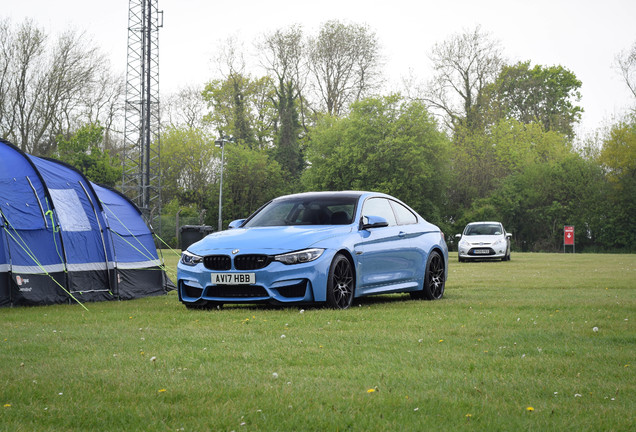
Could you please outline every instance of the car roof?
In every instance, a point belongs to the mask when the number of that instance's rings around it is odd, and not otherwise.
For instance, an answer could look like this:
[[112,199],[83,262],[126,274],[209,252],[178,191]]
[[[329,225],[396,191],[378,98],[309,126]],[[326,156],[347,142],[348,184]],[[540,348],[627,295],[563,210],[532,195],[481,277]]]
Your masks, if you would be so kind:
[[495,221],[481,221],[477,222],[472,222],[467,224],[467,226],[470,225],[487,224],[500,224],[501,226],[501,222]]
[[286,199],[291,198],[316,198],[328,196],[349,197],[354,198],[358,198],[364,195],[371,195],[384,196],[389,197],[388,195],[380,193],[376,193],[363,191],[320,191],[318,192],[307,192],[295,194],[286,195],[275,198],[274,200]]

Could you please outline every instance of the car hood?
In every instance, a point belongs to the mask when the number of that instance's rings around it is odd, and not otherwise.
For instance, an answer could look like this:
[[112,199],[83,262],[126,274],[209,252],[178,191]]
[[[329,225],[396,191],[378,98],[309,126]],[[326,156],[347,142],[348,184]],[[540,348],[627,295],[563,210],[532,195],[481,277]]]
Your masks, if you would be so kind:
[[239,228],[213,233],[188,247],[188,251],[198,255],[204,255],[226,251],[238,250],[243,253],[263,253],[268,254],[281,253],[298,250],[314,246],[318,242],[349,233],[353,230],[351,226],[342,226],[308,227],[291,226],[287,227],[267,227]]
[[471,235],[467,236],[462,236],[462,240],[466,241],[472,244],[482,243],[487,244],[491,244],[496,242],[502,239],[506,239],[504,235]]

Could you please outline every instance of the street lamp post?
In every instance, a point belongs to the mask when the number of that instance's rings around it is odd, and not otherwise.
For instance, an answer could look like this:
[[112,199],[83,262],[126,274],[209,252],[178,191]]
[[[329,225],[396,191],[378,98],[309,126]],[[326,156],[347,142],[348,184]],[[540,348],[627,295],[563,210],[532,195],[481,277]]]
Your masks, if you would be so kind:
[[227,142],[232,142],[232,138],[221,135],[220,139],[215,141],[215,146],[220,147],[222,150],[221,168],[220,183],[219,203],[218,226],[218,231],[222,231],[222,213],[223,181],[224,159],[224,147]]

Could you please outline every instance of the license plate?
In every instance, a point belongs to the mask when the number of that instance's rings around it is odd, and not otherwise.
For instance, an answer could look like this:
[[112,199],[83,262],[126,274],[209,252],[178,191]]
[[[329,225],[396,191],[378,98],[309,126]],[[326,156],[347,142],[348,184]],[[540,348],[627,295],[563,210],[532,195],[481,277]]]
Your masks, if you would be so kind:
[[487,255],[491,252],[490,251],[489,249],[475,249],[474,252],[474,254],[480,254]]
[[255,273],[211,273],[211,282],[216,285],[249,285],[255,283]]

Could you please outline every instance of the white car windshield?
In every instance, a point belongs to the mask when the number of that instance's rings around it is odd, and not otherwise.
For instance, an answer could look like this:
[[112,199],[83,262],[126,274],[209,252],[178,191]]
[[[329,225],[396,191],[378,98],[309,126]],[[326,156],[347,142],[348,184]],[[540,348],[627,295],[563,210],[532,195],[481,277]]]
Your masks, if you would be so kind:
[[468,225],[465,230],[464,235],[468,236],[481,235],[503,235],[503,230],[501,224],[476,224],[474,225]]
[[355,213],[357,197],[351,196],[332,197],[326,196],[319,197],[297,197],[272,201],[249,219],[243,226],[244,228],[275,226],[310,225],[339,225],[350,224]]

